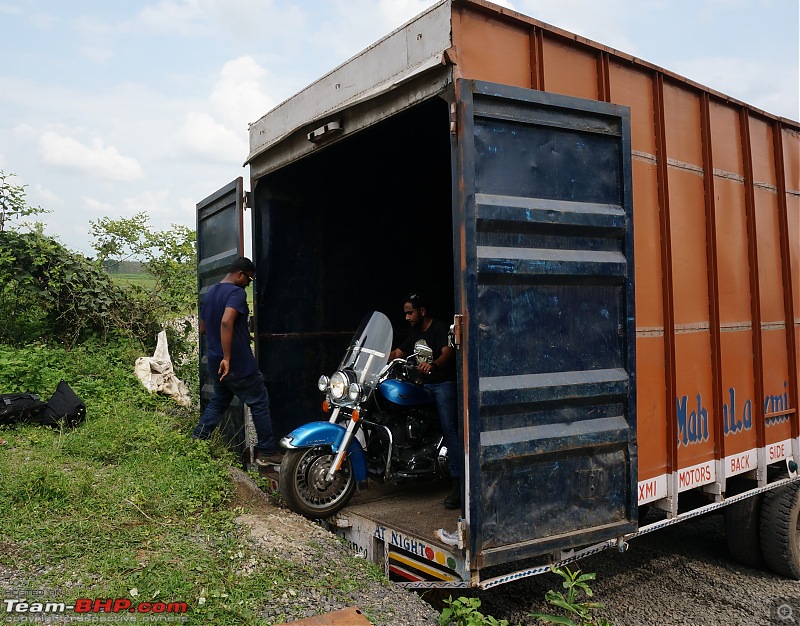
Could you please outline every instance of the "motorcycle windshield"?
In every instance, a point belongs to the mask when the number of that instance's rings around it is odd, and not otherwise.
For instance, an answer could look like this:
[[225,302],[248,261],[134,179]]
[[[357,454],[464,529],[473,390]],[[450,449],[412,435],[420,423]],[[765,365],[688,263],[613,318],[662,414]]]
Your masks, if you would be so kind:
[[355,334],[339,368],[341,370],[349,369],[355,372],[357,380],[361,385],[375,386],[380,371],[387,363],[393,336],[393,331],[390,321],[383,313],[376,311],[365,316]]

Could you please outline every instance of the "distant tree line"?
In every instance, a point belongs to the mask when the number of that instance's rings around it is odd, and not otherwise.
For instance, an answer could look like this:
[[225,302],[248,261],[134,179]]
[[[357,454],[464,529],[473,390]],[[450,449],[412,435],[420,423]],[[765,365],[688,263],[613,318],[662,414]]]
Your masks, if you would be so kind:
[[101,262],[102,268],[109,274],[115,275],[120,274],[140,274],[145,272],[144,264],[140,261],[118,260],[106,259]]

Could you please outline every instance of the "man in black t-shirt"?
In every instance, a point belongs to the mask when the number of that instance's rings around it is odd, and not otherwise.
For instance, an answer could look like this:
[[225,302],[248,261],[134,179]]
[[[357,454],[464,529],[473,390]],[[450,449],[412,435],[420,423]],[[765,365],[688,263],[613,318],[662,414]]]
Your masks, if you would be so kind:
[[448,463],[453,482],[451,493],[444,499],[444,507],[451,509],[461,508],[461,470],[463,462],[463,443],[458,433],[455,394],[455,351],[448,343],[448,327],[444,322],[432,318],[428,313],[423,297],[417,293],[411,293],[404,302],[405,317],[411,328],[408,338],[389,355],[389,360],[405,357],[414,352],[415,344],[423,340],[433,352],[431,360],[420,362],[418,368],[424,384],[435,396],[440,423],[448,453]]

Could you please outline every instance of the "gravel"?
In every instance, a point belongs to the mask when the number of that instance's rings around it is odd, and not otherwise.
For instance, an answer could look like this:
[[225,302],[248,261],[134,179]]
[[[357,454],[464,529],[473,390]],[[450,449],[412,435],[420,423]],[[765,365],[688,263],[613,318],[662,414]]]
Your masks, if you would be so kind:
[[[595,593],[594,600],[605,604],[604,616],[615,626],[756,626],[800,623],[800,582],[736,564],[726,549],[723,518],[721,514],[711,514],[667,527],[631,541],[629,550],[622,555],[613,549],[576,562],[571,568],[598,574],[591,586]],[[261,608],[261,617],[272,625],[290,619],[296,620],[357,606],[376,626],[418,626],[437,624],[442,601],[450,595],[476,597],[481,600],[480,612],[514,624],[531,625],[540,623],[530,616],[533,611],[556,612],[543,601],[546,590],[559,590],[561,579],[551,573],[509,583],[489,590],[450,590],[418,594],[365,575],[359,588],[347,593],[307,589],[288,590]],[[244,506],[245,512],[236,519],[249,530],[253,541],[261,548],[302,564],[317,564],[324,557],[327,571],[352,570],[352,555],[336,537],[305,519],[275,505],[245,473],[232,470],[237,489],[236,503]],[[13,569],[0,567],[0,590],[25,587],[25,580]],[[0,541],[0,550],[13,554],[14,546]]]
[[[610,550],[574,563],[570,569],[596,573],[597,579],[590,585],[595,594],[593,600],[605,604],[604,616],[615,626],[732,626],[749,626],[793,623],[784,612],[782,620],[776,612],[783,605],[790,606],[795,623],[800,622],[800,583],[766,572],[738,565],[730,556],[726,548],[723,515],[711,514],[682,522],[632,540],[625,554]],[[510,583],[484,592],[471,592],[467,594],[482,599],[481,611],[514,624],[538,624],[529,614],[534,611],[556,613],[543,599],[547,589],[560,590],[561,578],[552,573]]]
[[[306,565],[316,565],[321,569],[318,559],[325,558],[325,569],[339,569],[343,572],[352,569],[353,553],[344,546],[336,536],[298,515],[274,505],[267,495],[260,491],[247,475],[237,470],[231,470],[237,489],[237,504],[242,504],[248,512],[238,517],[236,521],[250,529],[250,536],[263,550],[277,554],[283,559]],[[318,589],[291,589],[262,608],[261,617],[271,624],[284,621],[287,614],[296,620],[353,607],[360,609],[375,626],[420,626],[438,624],[438,612],[419,596],[390,583],[364,576],[359,587],[351,592],[330,594]]]
[[[776,613],[777,608],[787,603],[792,609],[792,617],[800,623],[800,583],[767,572],[738,565],[729,555],[725,541],[723,515],[716,513],[685,521],[634,539],[625,553],[609,550],[577,562],[570,568],[596,573],[597,579],[590,585],[595,593],[593,600],[605,604],[603,615],[615,626],[713,626],[791,624],[789,619],[781,620]],[[561,578],[553,574],[544,574],[486,590],[450,590],[425,593],[424,599],[440,610],[443,598],[463,596],[476,597],[481,600],[480,612],[514,624],[531,625],[540,623],[529,615],[533,612],[556,613],[543,599],[549,589],[560,590]],[[350,601],[364,611],[376,625],[437,624],[437,613],[415,593],[365,580],[364,586],[352,594]],[[290,545],[300,555],[296,539],[313,532],[315,539],[328,540],[332,558],[344,563],[348,555],[346,549],[329,534],[303,518],[285,510],[273,507],[273,514],[281,516],[268,523],[271,529],[268,542],[285,550]],[[342,603],[330,603],[325,607],[334,610],[343,607]],[[645,523],[657,521],[659,513],[653,512]],[[309,598],[309,609],[317,602],[325,599]]]

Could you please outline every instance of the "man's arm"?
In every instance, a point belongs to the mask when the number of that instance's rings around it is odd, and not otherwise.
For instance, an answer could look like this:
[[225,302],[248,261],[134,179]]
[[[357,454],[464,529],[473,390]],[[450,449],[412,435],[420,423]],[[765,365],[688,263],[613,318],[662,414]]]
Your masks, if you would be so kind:
[[391,351],[388,358],[388,362],[392,361],[394,359],[400,358],[404,358],[406,357],[406,353],[401,350],[400,348],[396,348],[395,350]]
[[454,359],[455,355],[454,349],[448,346],[444,346],[439,357],[431,363],[421,362],[418,369],[424,374],[446,367]]
[[234,327],[234,323],[238,315],[238,310],[227,306],[224,311],[220,326],[221,345],[223,352],[223,358],[220,364],[218,372],[220,381],[224,379],[227,375],[230,369],[230,362]]

